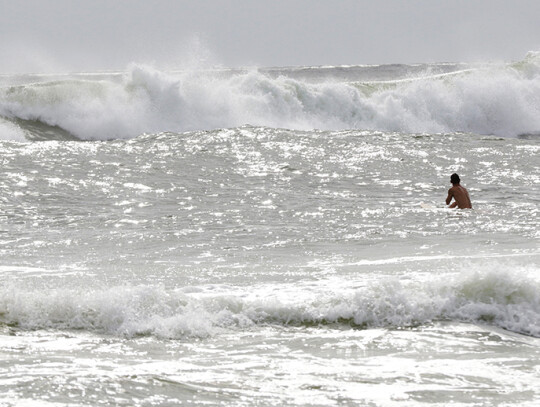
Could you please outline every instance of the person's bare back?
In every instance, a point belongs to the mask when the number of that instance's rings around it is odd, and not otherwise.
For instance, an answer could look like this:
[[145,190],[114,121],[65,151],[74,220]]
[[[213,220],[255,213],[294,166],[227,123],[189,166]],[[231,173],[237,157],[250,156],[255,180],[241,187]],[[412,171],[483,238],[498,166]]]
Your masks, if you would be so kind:
[[460,185],[460,179],[458,175],[454,173],[451,177],[451,181],[453,185],[448,191],[448,195],[446,199],[446,204],[449,205],[453,198],[456,201],[450,205],[450,208],[458,207],[460,209],[472,209],[472,205],[467,189]]

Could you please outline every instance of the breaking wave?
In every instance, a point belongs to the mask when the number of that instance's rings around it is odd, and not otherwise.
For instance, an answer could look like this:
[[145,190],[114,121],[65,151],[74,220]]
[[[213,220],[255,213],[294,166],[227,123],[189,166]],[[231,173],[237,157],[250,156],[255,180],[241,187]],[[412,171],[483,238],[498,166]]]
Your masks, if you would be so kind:
[[390,280],[350,292],[315,293],[311,290],[280,286],[279,294],[271,294],[268,289],[250,290],[250,294],[242,293],[229,293],[215,294],[192,288],[169,290],[162,287],[141,286],[135,287],[117,287],[101,290],[72,289],[68,290],[26,290],[14,287],[5,287],[0,292],[0,320],[6,325],[24,329],[74,329],[130,337],[141,335],[149,335],[164,338],[209,337],[229,329],[245,329],[260,325],[301,325],[337,324],[359,328],[387,327],[394,328],[419,326],[437,321],[453,321],[477,323],[496,326],[513,332],[540,337],[540,285],[525,268],[516,273],[498,270],[463,274],[456,277],[421,283],[405,283]]
[[525,59],[517,63],[480,66],[437,75],[427,64],[423,73],[412,77],[406,75],[383,81],[358,81],[356,77],[346,80],[346,68],[339,68],[340,80],[333,78],[326,67],[324,79],[312,81],[290,75],[285,67],[278,74],[263,70],[239,71],[165,73],[145,66],[133,65],[126,74],[73,77],[0,88],[0,139],[66,139],[99,140],[135,137],[144,133],[173,132],[227,128],[249,125],[306,130],[314,129],[329,130],[354,129],[419,133],[466,132],[504,136],[540,133],[540,53],[529,53]]

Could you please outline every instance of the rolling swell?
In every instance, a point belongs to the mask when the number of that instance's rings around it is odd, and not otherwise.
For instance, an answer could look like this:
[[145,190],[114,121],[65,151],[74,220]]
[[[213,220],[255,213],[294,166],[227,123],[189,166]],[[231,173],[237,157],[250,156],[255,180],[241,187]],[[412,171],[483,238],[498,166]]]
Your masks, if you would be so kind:
[[278,293],[264,287],[250,296],[240,293],[210,293],[201,288],[189,288],[173,290],[154,286],[118,287],[90,291],[81,289],[36,290],[5,287],[0,292],[0,319],[3,324],[21,329],[76,329],[129,337],[147,335],[165,338],[207,337],[218,334],[225,329],[245,329],[259,325],[288,326],[311,326],[334,324],[356,328],[386,327],[390,328],[415,327],[438,321],[470,322],[496,326],[513,332],[540,337],[540,299],[538,281],[526,275],[532,270],[505,271],[493,270],[473,272],[430,282],[404,284],[398,281],[390,280],[347,292],[329,290],[325,284],[318,292],[313,292],[313,287],[302,289],[281,286]]
[[[370,74],[363,80],[359,80],[361,67],[312,68],[299,74],[297,69],[164,73],[148,67],[133,65],[125,75],[99,75],[0,87],[0,139],[64,139],[99,140],[132,138],[145,133],[176,132],[235,127],[247,124],[260,126],[307,130],[314,129],[332,130],[355,129],[414,133],[465,132],[515,137],[524,134],[539,134],[540,127],[540,56],[532,52],[524,60],[513,64],[500,64],[443,72],[436,66],[425,65],[421,73],[404,67],[395,67],[391,72],[393,79],[388,79],[388,67],[369,67]],[[378,68],[385,80],[368,80]]]
[[4,123],[5,126],[11,126],[12,129],[18,130],[20,135],[19,139],[24,139],[30,141],[63,140],[79,140],[78,138],[69,132],[58,126],[48,124],[39,120],[32,120],[17,118],[13,119],[7,119]]

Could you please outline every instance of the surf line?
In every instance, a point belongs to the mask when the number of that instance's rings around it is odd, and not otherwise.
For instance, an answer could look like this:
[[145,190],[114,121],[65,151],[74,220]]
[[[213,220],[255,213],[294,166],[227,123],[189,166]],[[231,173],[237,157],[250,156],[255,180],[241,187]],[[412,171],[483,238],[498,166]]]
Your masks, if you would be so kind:
[[[343,267],[359,265],[359,266],[370,265],[398,264],[412,262],[419,262],[435,260],[446,260],[454,258],[456,256],[446,255],[440,255],[436,256],[412,256],[391,258],[387,259],[371,260],[361,260],[357,262],[342,264],[334,264],[335,267]],[[500,254],[476,255],[460,255],[460,258],[472,259],[491,258],[521,257],[528,256],[536,256],[540,255],[540,252],[533,252],[531,253],[522,253]]]

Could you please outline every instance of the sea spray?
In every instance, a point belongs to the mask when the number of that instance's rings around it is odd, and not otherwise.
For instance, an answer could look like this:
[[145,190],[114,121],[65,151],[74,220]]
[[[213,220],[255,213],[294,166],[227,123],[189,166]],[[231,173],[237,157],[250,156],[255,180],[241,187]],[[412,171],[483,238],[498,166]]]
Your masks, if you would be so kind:
[[166,338],[205,337],[215,335],[225,329],[243,329],[256,325],[289,325],[338,324],[361,328],[374,328],[381,327],[396,328],[420,326],[438,321],[458,321],[493,325],[515,332],[540,337],[540,307],[539,282],[532,277],[517,277],[517,273],[495,269],[490,271],[474,271],[424,282],[401,282],[392,278],[354,290],[326,290],[322,287],[282,287],[280,294],[263,295],[269,289],[260,287],[251,295],[195,290],[170,289],[154,286],[116,287],[100,290],[35,290],[7,287],[0,292],[0,313],[3,323],[22,329],[72,329],[126,336],[149,335]]
[[[333,79],[326,67],[324,80],[314,82],[294,75],[295,71],[284,68],[277,73],[263,70],[162,72],[150,67],[133,64],[124,76],[107,75],[81,78],[76,77],[45,82],[6,86],[0,89],[0,115],[6,120],[22,119],[58,127],[81,139],[97,140],[135,137],[145,133],[193,131],[252,125],[306,130],[315,129],[329,130],[358,129],[415,133],[430,132],[464,132],[510,136],[540,133],[540,63],[533,53],[524,60],[514,64],[493,64],[436,75],[428,64],[423,73],[410,77],[405,69],[392,80],[372,81],[343,80],[344,68],[334,68],[338,79]],[[2,138],[20,137],[20,133],[3,127]]]
[[14,122],[6,120],[0,117],[0,140],[25,141],[33,135],[29,134]]

